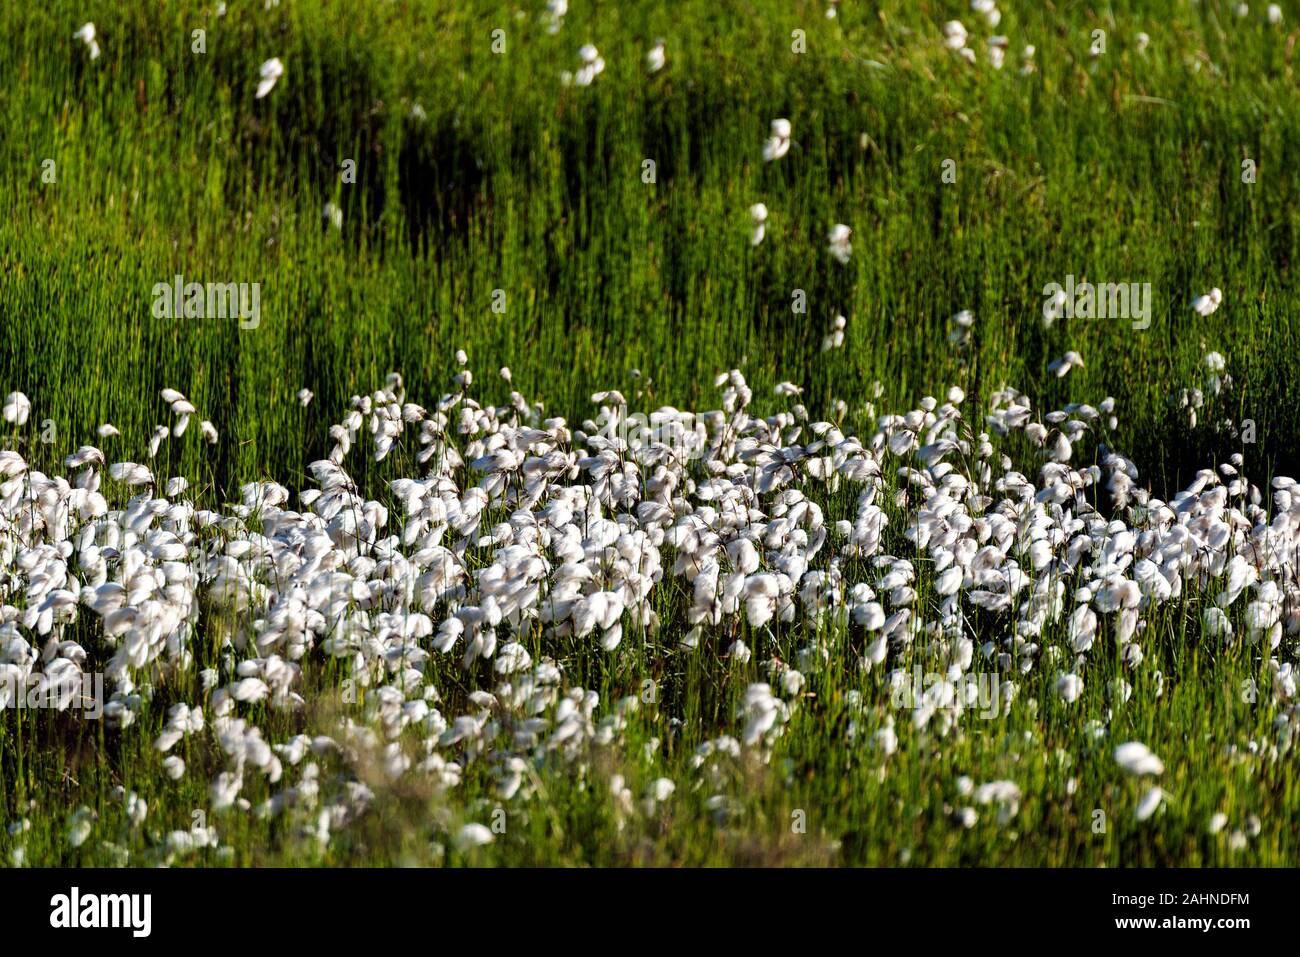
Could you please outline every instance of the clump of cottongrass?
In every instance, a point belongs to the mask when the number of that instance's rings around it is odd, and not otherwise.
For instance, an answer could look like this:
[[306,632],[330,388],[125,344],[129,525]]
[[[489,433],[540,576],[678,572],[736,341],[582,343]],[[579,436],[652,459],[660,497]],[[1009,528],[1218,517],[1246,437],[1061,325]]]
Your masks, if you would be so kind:
[[984,17],[989,27],[995,28],[999,25],[1001,18],[1001,11],[997,8],[995,0],[972,0],[971,5],[972,11]]
[[827,336],[822,339],[821,348],[822,353],[835,349],[841,348],[844,343],[846,320],[843,315],[837,315],[832,322],[831,329]]
[[756,246],[763,242],[765,235],[766,223],[769,215],[767,207],[760,202],[751,205],[748,210],[751,223],[751,245]]
[[5,422],[21,427],[27,423],[31,409],[31,403],[27,396],[21,392],[16,391],[8,394],[3,403],[3,418]]
[[1008,823],[1018,812],[1022,795],[1020,788],[1011,780],[1000,780],[979,785],[974,792],[974,800],[981,805],[996,805],[998,813],[997,819],[1000,826]]
[[91,834],[97,816],[89,807],[81,806],[68,818],[67,837],[68,844],[74,849],[82,846]]
[[1140,822],[1145,821],[1155,814],[1165,799],[1165,792],[1158,786],[1152,786],[1140,799],[1135,809],[1135,819]]
[[578,50],[580,65],[576,71],[572,73],[565,71],[561,73],[561,83],[567,86],[571,84],[580,87],[590,86],[598,75],[604,71],[606,64],[595,46],[589,43],[584,45]]
[[952,50],[959,50],[966,45],[968,34],[963,24],[957,20],[952,20],[944,23],[942,29],[945,45]]
[[1078,352],[1072,350],[1066,352],[1064,356],[1049,363],[1048,370],[1058,378],[1062,378],[1075,368],[1085,368],[1084,363]]
[[847,264],[852,254],[852,247],[851,243],[852,229],[845,224],[837,223],[828,231],[828,250],[833,258],[841,264]]
[[789,151],[792,141],[792,125],[789,119],[779,118],[771,121],[770,135],[764,144],[762,153],[764,161],[772,161],[784,157]]
[[1009,39],[1004,36],[993,36],[988,41],[988,54],[990,65],[996,70],[1001,70],[1004,63],[1006,52],[1009,46]]
[[259,68],[259,82],[255,92],[255,98],[260,99],[267,96],[285,73],[284,65],[278,57],[265,60]]
[[1083,681],[1076,673],[1061,675],[1056,682],[1055,689],[1061,700],[1068,704],[1075,703],[1083,692]]
[[963,310],[950,317],[949,322],[948,340],[949,344],[959,349],[963,349],[969,346],[975,317],[971,310]]
[[97,41],[97,35],[96,28],[93,22],[87,22],[80,27],[74,35],[74,39],[80,39],[83,43],[87,50],[89,59],[94,60],[99,57],[101,51]]
[[974,65],[976,61],[975,52],[967,45],[968,35],[965,26],[959,21],[953,20],[947,22],[943,25],[944,41],[948,48],[955,51],[970,64]]
[[666,63],[666,42],[662,39],[657,39],[655,43],[647,54],[646,59],[647,72],[653,74],[663,69]]
[[548,31],[552,35],[558,33],[563,24],[563,19],[568,11],[568,0],[547,0],[547,10],[545,18]]
[[[173,415],[177,417],[172,430],[173,436],[177,438],[182,437],[187,428],[190,416],[197,411],[195,407],[183,394],[176,390],[168,388],[162,390],[161,396],[168,404]],[[151,442],[151,456],[156,453],[156,445]]]
[[1191,303],[1191,307],[1199,316],[1206,317],[1214,313],[1220,306],[1223,296],[1222,292],[1218,287],[1214,287],[1210,292],[1196,297]]
[[167,439],[170,433],[169,429],[163,425],[156,425],[148,443],[149,458],[156,458],[162,442]]
[[744,721],[743,742],[746,746],[752,746],[777,729],[779,724],[784,718],[785,709],[781,700],[774,695],[769,685],[765,683],[754,683],[749,686],[738,710],[738,716]]
[[1222,354],[1216,351],[1210,351],[1203,358],[1203,362],[1209,374],[1206,380],[1206,390],[1209,394],[1218,396],[1225,388],[1231,385],[1231,376],[1223,374],[1226,367],[1226,362]]
[[676,790],[676,784],[670,778],[660,777],[651,782],[647,787],[642,803],[643,811],[647,816],[653,815],[660,805],[669,800]]
[[467,823],[460,828],[453,839],[453,846],[462,853],[490,844],[494,841],[494,837],[490,829],[480,823]]
[[[686,636],[667,639],[709,660],[744,692],[715,753],[676,788],[718,795],[721,756],[748,750],[763,761],[829,655],[822,624],[849,627],[862,671],[888,670],[888,694],[904,683],[914,658],[941,646],[945,680],[910,708],[928,743],[943,740],[972,702],[961,681],[980,658],[1003,672],[1045,673],[1044,690],[1077,710],[1094,646],[1118,647],[1124,674],[1100,687],[1106,717],[1083,724],[1089,740],[1105,739],[1113,715],[1139,695],[1159,696],[1163,678],[1144,661],[1140,638],[1158,609],[1175,604],[1217,644],[1237,639],[1272,650],[1300,626],[1289,560],[1295,537],[1265,510],[1238,457],[1201,472],[1166,504],[1142,487],[1136,464],[1090,435],[1117,429],[1114,399],[1042,410],[1013,387],[999,388],[977,417],[962,389],[949,387],[889,415],[831,400],[830,422],[813,418],[795,381],[780,381],[763,399],[778,409],[757,415],[754,392],[736,368],[718,374],[715,410],[698,415],[665,407],[637,419],[632,405],[651,389],[597,391],[603,421],[575,427],[515,392],[499,407],[470,394],[469,356],[456,350],[451,389],[427,409],[409,400],[399,374],[349,401],[329,431],[329,456],[306,466],[312,485],[297,496],[271,479],[245,483],[234,502],[207,509],[190,500],[199,482],[172,475],[158,490],[150,467],[120,460],[105,468],[104,452],[86,445],[64,459],[66,479],[35,472],[17,452],[1,452],[0,547],[12,549],[11,590],[26,597],[15,624],[40,637],[44,655],[13,648],[2,666],[49,685],[75,678],[90,657],[111,684],[103,713],[114,734],[127,734],[148,684],[188,672],[203,704],[175,704],[154,744],[169,780],[198,773],[172,752],[216,745],[224,759],[205,779],[214,811],[277,817],[324,846],[375,797],[355,775],[321,774],[317,758],[372,752],[382,786],[415,780],[442,794],[482,760],[503,803],[529,794],[528,769],[545,764],[579,769],[619,746],[638,697],[610,701],[571,683],[552,657],[557,647],[603,656],[657,631],[666,591],[685,597]],[[365,696],[330,733],[272,741],[254,722],[264,710],[293,712],[308,706],[306,672],[327,662],[367,688]],[[899,736],[868,682],[852,695],[849,734],[869,741],[879,772],[916,738]],[[361,445],[380,458],[400,449],[415,465],[371,498],[346,467]],[[1020,788],[1009,780],[959,784],[960,806],[993,807],[1003,825],[1017,813]],[[770,648],[768,629],[809,628],[791,662],[763,661],[770,683],[751,682],[753,655]],[[1275,657],[1252,692],[1294,702],[1298,683],[1293,663]],[[1137,777],[1161,775],[1165,765],[1140,741],[1115,747],[1118,768]],[[976,610],[1040,652],[972,641],[969,616]],[[427,662],[444,657],[464,668],[465,694],[446,698]],[[222,630],[219,661],[197,663],[191,644],[200,622]],[[188,830],[166,840],[165,855],[194,854],[216,838]],[[1300,488],[1282,475],[1273,480],[1274,514],[1287,513]],[[622,821],[637,812],[632,790],[621,780],[610,790]],[[58,553],[25,536],[37,521],[61,534]],[[1036,710],[1004,680],[997,705]],[[183,393],[162,393],[175,415],[193,414]],[[968,311],[951,322],[963,345],[975,321]],[[72,622],[93,644],[55,640]],[[1205,353],[1205,373],[1225,376],[1222,355]],[[839,349],[845,322],[836,315],[825,344]],[[645,797],[662,806],[656,769]],[[846,423],[857,418],[874,431],[855,437]],[[1141,797],[1153,816],[1166,795]],[[75,567],[78,591],[61,587]],[[658,760],[652,747],[634,761]],[[1107,519],[1090,502],[1107,501]]]
[[145,466],[130,462],[119,462],[110,466],[109,474],[112,479],[123,483],[129,486],[139,486],[152,485],[154,480],[151,471]]
[[1165,769],[1163,762],[1144,744],[1138,741],[1130,741],[1116,747],[1114,754],[1115,760],[1124,771],[1137,776],[1148,775],[1162,775]]

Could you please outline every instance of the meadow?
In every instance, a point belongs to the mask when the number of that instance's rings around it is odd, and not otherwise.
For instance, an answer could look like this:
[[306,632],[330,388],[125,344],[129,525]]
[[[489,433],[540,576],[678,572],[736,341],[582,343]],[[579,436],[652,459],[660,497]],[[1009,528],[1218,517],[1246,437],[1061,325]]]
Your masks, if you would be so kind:
[[[1295,664],[1300,618],[1289,482],[1300,468],[1300,295],[1294,286],[1300,133],[1293,107],[1300,8],[1224,2],[1002,3],[927,2],[570,2],[561,17],[537,2],[51,2],[0,5],[0,395],[7,395],[0,460],[0,662],[14,674],[103,673],[115,706],[98,722],[68,707],[0,711],[0,860],[13,865],[1290,865],[1300,847]],[[564,508],[581,513],[592,499],[661,567],[636,600],[595,606],[589,568],[612,575],[614,541],[561,548]],[[1044,316],[1046,286],[1067,281],[1150,284],[1151,320]],[[156,317],[153,289],[184,281],[259,284],[259,319]],[[526,510],[547,505],[543,597],[480,625],[489,584],[518,571]],[[705,413],[703,448],[672,414],[653,421],[673,456],[620,424],[663,407]],[[961,675],[1016,684],[1006,708],[954,707]],[[917,533],[957,509],[989,564]],[[447,509],[393,546],[420,499],[403,480],[428,481]],[[701,544],[725,500],[757,511]],[[940,695],[899,705],[899,687],[934,672]],[[694,548],[729,582],[702,599]],[[349,580],[294,578],[337,553]],[[330,506],[328,549],[300,518]],[[776,119],[792,127],[779,158],[763,158]],[[577,588],[583,597],[557,618],[544,597]],[[836,223],[852,229],[848,256],[827,249]],[[270,58],[283,67],[266,95],[255,95]],[[432,587],[454,560],[463,589]],[[762,242],[753,243],[754,203],[767,207]],[[581,78],[587,43],[604,68]]]

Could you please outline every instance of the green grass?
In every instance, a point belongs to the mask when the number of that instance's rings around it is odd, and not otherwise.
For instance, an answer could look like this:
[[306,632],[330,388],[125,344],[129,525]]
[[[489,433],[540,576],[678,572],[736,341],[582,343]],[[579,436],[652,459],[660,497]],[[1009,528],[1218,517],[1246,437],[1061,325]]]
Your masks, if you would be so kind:
[[[1294,107],[1300,8],[1270,27],[1259,3],[1240,21],[1229,3],[1010,3],[993,32],[961,2],[846,2],[832,21],[821,2],[577,2],[552,36],[536,3],[234,2],[223,18],[191,0],[142,5],[54,0],[0,7],[0,391],[23,390],[35,406],[23,450],[34,468],[54,470],[106,420],[123,431],[108,455],[142,461],[151,428],[168,419],[158,389],[179,387],[222,432],[219,445],[168,440],[156,471],[190,477],[209,506],[237,500],[240,483],[271,478],[299,491],[348,400],[400,370],[412,400],[431,407],[449,387],[458,347],[468,351],[480,400],[504,403],[510,391],[492,372],[508,364],[518,391],[575,424],[592,415],[591,392],[618,387],[648,407],[716,408],[715,373],[741,367],[763,415],[785,407],[771,386],[792,379],[815,419],[848,402],[846,425],[868,436],[875,425],[865,407],[896,412],[956,384],[981,403],[1003,383],[1025,391],[1039,410],[1115,396],[1120,423],[1113,438],[1161,497],[1238,451],[1257,484],[1300,465],[1300,292],[1295,285],[1300,127]],[[890,709],[882,672],[859,670],[857,639],[840,635],[768,764],[749,757],[694,792],[690,756],[703,740],[739,730],[733,707],[767,657],[790,661],[809,638],[801,627],[748,635],[754,662],[731,666],[714,645],[681,652],[679,598],[664,597],[665,632],[602,655],[569,640],[535,648],[566,664],[566,683],[599,691],[604,709],[653,678],[660,697],[633,716],[619,744],[574,768],[540,767],[534,796],[507,803],[508,832],[467,862],[535,864],[848,863],[1114,865],[1290,864],[1299,845],[1295,756],[1232,758],[1226,749],[1276,741],[1283,704],[1241,701],[1242,680],[1266,674],[1256,648],[1219,649],[1177,604],[1145,622],[1146,661],[1104,741],[1089,743],[1082,726],[1108,709],[1107,683],[1125,670],[1112,643],[1091,653],[1083,699],[1068,708],[1054,698],[1049,667],[1025,676],[1011,716],[933,738]],[[31,819],[21,838],[0,833],[0,851],[22,844],[29,864],[112,863],[108,839],[148,863],[166,832],[188,827],[222,758],[206,737],[179,747],[192,771],[173,784],[151,746],[172,700],[198,701],[192,677],[155,684],[155,701],[126,732],[34,712],[0,716],[0,820]],[[298,832],[314,815],[211,817],[231,855],[207,853],[183,861],[306,864],[466,862],[443,844],[458,821],[488,821],[498,803],[483,761],[446,793],[373,781],[373,809],[323,850]],[[1151,283],[1155,316],[1145,332],[1117,320],[1040,322],[1044,285],[1066,277]],[[151,288],[178,273],[195,282],[261,282],[261,322],[153,319]],[[1168,807],[1150,822],[1132,820],[1139,789],[1110,758],[1120,735],[1144,740],[1167,763]],[[958,776],[1015,779],[1024,794],[1017,818],[1001,827],[987,808],[969,831],[952,820]],[[1169,392],[1196,383],[1203,354],[1222,351],[1235,385],[1194,429],[1167,406]],[[638,796],[659,775],[679,783],[667,810],[615,827],[606,779],[618,770]],[[270,741],[326,728],[337,715],[317,704],[299,716],[249,710]],[[488,676],[463,673],[456,655],[429,666],[449,716]],[[594,42],[609,66],[589,89],[560,87],[583,42]],[[304,697],[332,702],[341,673],[313,651],[304,664]],[[379,465],[348,462],[369,496],[414,465],[404,450]],[[973,69],[941,44],[940,24],[957,16],[969,27],[980,62]],[[797,146],[777,164],[759,156],[771,119],[790,117]],[[83,804],[100,814],[92,839],[73,850],[64,839],[67,812]],[[132,831],[108,793],[119,784],[150,801],[147,824]],[[967,307],[976,314],[972,346],[960,354],[946,342],[948,316]],[[841,267],[826,254],[825,232],[837,221],[854,227],[852,260]],[[885,762],[866,743],[888,715],[898,718],[899,752]],[[258,64],[279,55],[288,72],[267,99],[253,99]],[[760,200],[772,211],[765,243],[748,246],[746,207]],[[1256,422],[1258,442],[1244,446],[1212,428],[1222,417]],[[1005,69],[989,69],[983,40],[996,31],[1011,38]],[[97,24],[103,55],[92,63],[72,34],[87,19]],[[668,67],[647,78],[642,57],[655,37],[667,38]],[[817,353],[834,314],[848,317],[846,348]],[[1216,285],[1226,304],[1202,319],[1186,303]],[[1046,365],[1072,348],[1087,364],[1058,381]],[[1226,838],[1253,813],[1263,830],[1235,853]],[[704,803],[717,792],[736,799],[735,814],[720,824]],[[220,660],[216,625],[195,646],[201,665]],[[321,225],[329,200],[343,207],[342,232]],[[1023,45],[1036,46],[1036,72],[1019,74]],[[1106,53],[1089,57],[1092,30],[1106,30]],[[1221,809],[1232,823],[1209,836],[1205,821]],[[191,53],[191,30],[206,29],[206,54]],[[1258,182],[1242,183],[1242,159],[1258,163]],[[807,53],[791,53],[793,29],[806,30]],[[356,160],[356,183],[339,181],[343,160]],[[795,289],[807,293],[807,314],[790,311]],[[956,160],[957,183],[941,181],[943,160]],[[53,444],[34,441],[45,419],[54,424]],[[506,53],[492,53],[493,29],[506,30]],[[317,393],[305,410],[293,398],[300,386]],[[806,811],[806,833],[792,833],[794,811]],[[92,625],[76,638],[100,648]],[[899,524],[885,550],[902,550]]]

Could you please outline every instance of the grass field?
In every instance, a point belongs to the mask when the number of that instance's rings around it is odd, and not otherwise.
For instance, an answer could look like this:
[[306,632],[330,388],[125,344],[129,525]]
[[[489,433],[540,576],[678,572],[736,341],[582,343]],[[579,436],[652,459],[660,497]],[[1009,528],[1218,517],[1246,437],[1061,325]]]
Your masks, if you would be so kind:
[[[0,663],[29,676],[63,660],[107,677],[108,721],[47,709],[0,711],[0,860],[21,865],[411,864],[1288,865],[1300,849],[1296,662],[1300,588],[1288,550],[1300,518],[1268,483],[1300,469],[1298,218],[1300,8],[1218,2],[1000,2],[998,25],[963,2],[824,0],[573,2],[555,26],[544,2],[115,2],[0,5],[0,392],[25,394],[32,411],[0,424],[25,467],[0,462]],[[496,630],[560,672],[547,691],[494,668],[491,651],[437,650],[439,629],[472,594],[409,609],[398,598],[348,595],[283,645],[283,615],[302,615],[277,549],[267,482],[287,488],[296,517],[350,410],[361,428],[343,465],[362,501],[388,508],[389,527],[338,546],[362,585],[405,517],[400,480],[444,469],[462,492],[492,477],[447,461],[488,455],[490,428],[456,431],[469,398],[507,418],[515,389],[533,428],[559,416],[575,431],[600,411],[593,393],[619,389],[631,411],[724,409],[718,375],[743,373],[761,439],[809,456],[817,421],[883,447],[902,427],[885,419],[962,389],[959,472],[978,476],[972,450],[1013,387],[1051,433],[1084,402],[1104,411],[1074,438],[1070,468],[1111,475],[1107,454],[1122,452],[1161,503],[1237,455],[1246,484],[1186,512],[1231,529],[1224,544],[1187,546],[1173,593],[1157,600],[1144,576],[1177,522],[1089,483],[1077,495],[1104,517],[1089,533],[1100,550],[1111,519],[1140,531],[1128,569],[1080,560],[1026,569],[1029,581],[1062,580],[1065,606],[1029,635],[1023,609],[987,606],[971,569],[951,602],[937,590],[943,562],[906,532],[942,472],[914,446],[880,454],[875,503],[889,519],[875,552],[853,551],[832,527],[861,515],[863,486],[797,468],[789,484],[820,506],[830,538],[808,567],[841,577],[834,610],[760,622],[741,603],[695,633],[686,549],[669,542],[649,602],[659,628],[626,613],[615,649],[529,612]],[[1016,682],[1015,699],[994,718],[941,706],[928,724],[894,702],[892,679],[952,669]],[[1150,284],[1149,327],[1122,318],[1044,317],[1045,286],[1075,281]],[[258,320],[156,317],[154,287],[183,282],[259,284]],[[398,372],[406,401],[451,420],[441,439],[414,424],[376,461],[369,397]],[[507,562],[486,537],[521,505],[490,495],[481,521],[444,539],[471,576]],[[101,448],[103,515],[54,516],[81,466],[64,463],[81,446]],[[1046,490],[1042,444],[1018,425],[993,438],[993,481],[1013,467]],[[873,663],[874,628],[848,614],[853,584],[869,583],[887,613],[913,609]],[[381,611],[426,613],[433,633],[361,640]],[[111,635],[90,591],[114,581],[140,613]],[[176,704],[204,707],[206,720],[163,753],[156,745]],[[178,389],[196,410],[189,428],[148,449],[156,428],[177,423],[161,390]],[[1142,589],[1128,626],[1099,606],[1116,581]],[[232,517],[222,524],[164,515],[142,492]],[[1129,740],[1146,744],[1165,769],[1131,773],[1114,751]],[[561,81],[592,43],[606,66],[588,86]],[[1097,640],[1081,650],[1070,615],[1096,598]],[[776,118],[793,124],[788,154],[765,162],[762,147]],[[150,534],[172,520],[184,527],[181,554],[164,558]],[[158,485],[128,487],[108,464],[145,463]],[[255,674],[274,690],[265,700],[217,696]],[[834,224],[852,227],[852,255],[842,264],[826,248]],[[758,480],[744,443],[724,474],[744,486]],[[809,544],[806,536],[759,552],[765,571]],[[116,672],[109,666],[140,632],[153,651]],[[944,23],[961,20],[974,63],[945,43]],[[259,99],[259,66],[275,56],[284,75]],[[634,497],[648,502],[654,463],[637,462]],[[145,621],[173,599],[186,607],[183,624]],[[267,647],[298,670],[277,690]],[[751,243],[751,204],[769,209],[763,242]],[[680,472],[698,494],[710,465],[696,459]],[[1232,639],[1206,626],[1206,610],[1223,605]],[[1204,316],[1188,304],[1215,287],[1223,303]],[[1248,564],[1254,577],[1224,602],[1225,582]],[[845,317],[842,347],[822,350],[837,315]],[[1028,553],[1031,497],[1013,534]],[[778,716],[750,742],[744,732],[756,714]],[[992,36],[1008,38],[1001,69],[989,60]],[[646,69],[657,37],[667,52],[662,70]],[[73,34],[90,20],[99,53]],[[577,468],[558,485],[596,484]],[[132,584],[141,563],[160,580]],[[1084,363],[1056,375],[1067,351]],[[171,475],[190,488],[163,496]]]

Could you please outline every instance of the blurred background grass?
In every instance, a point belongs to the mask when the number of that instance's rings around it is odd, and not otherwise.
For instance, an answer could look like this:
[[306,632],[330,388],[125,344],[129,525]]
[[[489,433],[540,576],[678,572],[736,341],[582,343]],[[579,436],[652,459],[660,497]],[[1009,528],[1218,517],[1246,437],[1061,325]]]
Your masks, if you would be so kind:
[[[1294,285],[1296,132],[1292,27],[1233,17],[1225,3],[1006,5],[997,32],[1010,38],[1006,67],[992,70],[983,44],[993,32],[960,3],[846,4],[829,20],[822,3],[576,3],[553,36],[538,4],[286,3],[152,4],[58,2],[36,9],[4,5],[0,70],[0,189],[9,214],[0,225],[0,385],[25,390],[74,446],[105,418],[139,444],[162,414],[157,389],[181,387],[226,435],[216,458],[192,446],[220,483],[297,469],[325,446],[324,427],[345,399],[399,368],[417,399],[439,394],[461,346],[482,374],[508,364],[521,391],[572,417],[588,414],[591,390],[627,386],[633,367],[652,379],[657,401],[708,407],[713,373],[740,364],[757,387],[789,378],[805,386],[812,410],[839,396],[855,407],[876,378],[897,403],[953,383],[984,394],[1005,381],[1044,403],[1118,396],[1122,439],[1142,467],[1163,481],[1230,450],[1207,428],[1189,434],[1163,402],[1209,348],[1224,352],[1237,385],[1226,413],[1258,422],[1257,462],[1294,464],[1300,401],[1290,387],[1297,315]],[[1152,283],[1155,317],[1146,332],[1112,319],[1041,324],[1042,287],[1066,278]],[[242,332],[233,321],[153,319],[150,290],[178,273],[193,281],[262,283],[262,325]],[[596,44],[609,66],[589,89],[560,86],[584,42]],[[784,160],[764,165],[759,148],[776,116],[793,120],[795,146]],[[979,61],[973,68],[941,45],[942,20],[963,17]],[[976,312],[973,350],[959,357],[945,340],[948,316],[965,307]],[[836,221],[853,226],[854,259],[842,268],[825,253],[825,232]],[[837,311],[849,318],[846,349],[819,360],[817,346]],[[745,209],[760,200],[772,211],[765,244],[748,247]],[[254,100],[258,64],[277,55],[287,73],[267,99]],[[1226,304],[1211,318],[1194,316],[1186,302],[1217,284]],[[95,21],[104,55],[92,62],[72,33],[86,19]],[[1044,370],[1069,348],[1088,364],[1059,383]],[[647,77],[643,55],[657,36],[667,39],[668,67]],[[326,229],[320,211],[331,199],[343,208],[343,232]],[[302,385],[322,400],[304,413],[292,401]],[[1036,72],[1021,75],[1021,48],[1035,45]],[[1106,53],[1090,57],[1091,30],[1106,30]],[[1241,183],[1242,158],[1258,163],[1258,183]],[[808,313],[791,313],[793,290],[807,292]],[[356,160],[356,184],[339,181],[343,160]],[[940,181],[945,158],[957,162],[957,184]],[[807,53],[790,52],[794,29],[806,31]],[[41,183],[43,160],[55,160],[57,183]],[[505,290],[506,314],[491,311],[492,290]],[[656,160],[656,183],[641,181],[645,158]],[[505,30],[505,53],[492,53],[492,30]],[[206,54],[191,52],[196,29],[205,30]],[[1134,45],[1141,30],[1153,37],[1144,55]]]

